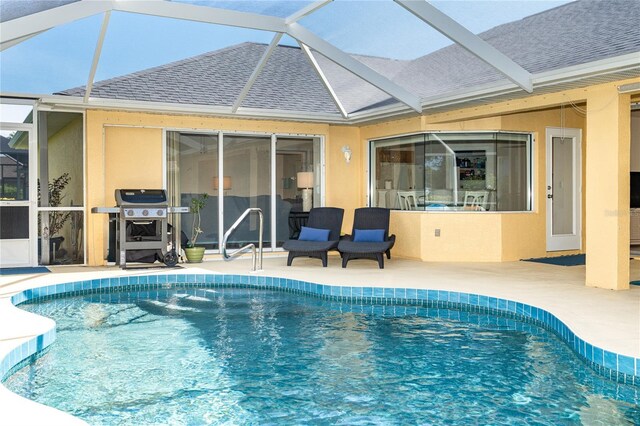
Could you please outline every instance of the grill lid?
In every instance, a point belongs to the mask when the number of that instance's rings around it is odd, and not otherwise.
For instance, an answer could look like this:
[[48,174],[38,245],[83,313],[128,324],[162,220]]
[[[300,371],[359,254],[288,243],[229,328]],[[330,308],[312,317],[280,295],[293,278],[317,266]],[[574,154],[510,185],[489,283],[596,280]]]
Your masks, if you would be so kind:
[[168,201],[166,191],[161,189],[115,189],[115,198],[118,206],[128,205],[143,204],[167,205]]

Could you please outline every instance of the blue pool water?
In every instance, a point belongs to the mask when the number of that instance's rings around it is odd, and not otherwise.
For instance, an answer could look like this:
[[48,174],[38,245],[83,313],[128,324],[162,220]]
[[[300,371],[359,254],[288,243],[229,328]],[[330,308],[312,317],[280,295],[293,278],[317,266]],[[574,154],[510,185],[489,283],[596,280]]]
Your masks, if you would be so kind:
[[352,304],[275,291],[231,288],[162,290],[100,294],[22,305],[25,309],[57,320],[57,340],[43,357],[10,377],[4,384],[18,394],[71,413],[94,425],[306,424],[461,424],[526,424],[547,425],[570,424],[640,424],[639,388],[613,382],[593,373],[556,336],[537,326],[494,315],[426,307]]

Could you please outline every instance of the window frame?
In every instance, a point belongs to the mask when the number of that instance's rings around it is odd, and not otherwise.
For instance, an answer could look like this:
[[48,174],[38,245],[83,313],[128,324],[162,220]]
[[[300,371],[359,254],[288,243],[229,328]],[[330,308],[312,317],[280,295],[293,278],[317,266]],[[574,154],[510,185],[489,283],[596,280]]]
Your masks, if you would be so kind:
[[366,205],[370,207],[373,206],[373,196],[375,191],[377,191],[375,180],[376,173],[375,166],[375,143],[380,142],[389,141],[393,139],[408,138],[421,136],[424,143],[429,134],[441,135],[464,134],[505,134],[526,135],[528,147],[526,151],[526,159],[528,167],[526,179],[526,201],[528,205],[528,210],[480,211],[462,210],[409,210],[391,209],[395,211],[410,214],[423,213],[467,214],[465,213],[484,214],[530,214],[536,212],[535,195],[535,190],[536,182],[534,181],[535,167],[535,132],[531,131],[489,130],[479,130],[475,131],[461,130],[435,130],[433,131],[424,131],[412,132],[367,139],[366,152],[368,159],[365,172],[367,177],[366,186]]
[[[278,138],[306,138],[318,141],[320,155],[317,161],[320,171],[320,178],[319,182],[320,190],[320,206],[325,206],[326,178],[326,169],[325,164],[326,152],[325,136],[320,134],[269,132],[242,130],[207,129],[197,128],[164,127],[162,135],[163,141],[163,188],[167,191],[168,183],[167,145],[168,141],[167,136],[168,132],[214,135],[218,137],[218,168],[220,175],[224,173],[224,136],[252,136],[270,138],[271,148],[270,166],[271,176],[271,189],[270,194],[272,211],[274,211],[276,202],[276,173],[275,166],[277,151],[277,144]],[[276,215],[272,213],[270,223],[272,245],[263,248],[268,252],[283,252],[282,247],[278,247],[275,239],[276,229]],[[218,203],[218,210],[219,223],[218,227],[219,235],[223,235],[224,231],[223,222],[224,207],[222,203]],[[218,249],[206,249],[205,254],[221,254],[221,249],[219,245]],[[180,241],[176,241],[176,245],[180,248]]]

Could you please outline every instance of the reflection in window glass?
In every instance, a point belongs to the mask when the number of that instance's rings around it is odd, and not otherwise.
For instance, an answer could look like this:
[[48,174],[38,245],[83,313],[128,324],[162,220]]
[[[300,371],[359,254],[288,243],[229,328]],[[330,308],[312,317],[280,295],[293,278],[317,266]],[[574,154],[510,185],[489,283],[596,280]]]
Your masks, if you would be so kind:
[[[375,201],[373,205],[394,209],[415,209],[418,200],[424,200],[424,176],[426,163],[425,152],[424,135],[415,135],[406,137],[395,138],[375,143],[375,160],[374,167],[376,180],[374,193]],[[430,164],[435,164],[434,159],[429,159]]]
[[[0,103],[0,122],[11,123],[33,123],[33,119],[32,115],[33,107],[29,105],[14,104]],[[3,132],[1,136],[6,136]]]
[[[196,245],[211,249],[219,248],[220,237],[218,233],[218,192],[215,180],[218,176],[218,134],[208,134],[167,132],[167,152],[168,190],[172,205],[190,207],[192,199],[196,198],[203,194],[208,194],[205,205],[200,214],[200,228],[202,232],[197,235]],[[187,239],[192,242],[194,235],[194,229],[196,217],[191,213],[172,216],[170,223],[175,226],[175,235],[182,235],[181,240]]]
[[28,150],[29,136],[28,132],[20,131],[5,131],[0,138],[0,201],[25,201],[29,199],[29,183],[28,179],[29,175],[29,159]]
[[[267,136],[249,136],[224,134],[224,179],[226,183],[224,191],[224,232],[230,229],[234,222],[249,208],[261,208],[264,216],[263,231],[263,247],[271,247],[271,138]],[[259,228],[259,220],[257,215],[252,214],[240,224],[234,233],[229,237],[227,247],[232,248],[238,248],[250,243],[258,244]],[[284,214],[276,204],[276,215]]]
[[[309,207],[317,207],[321,205],[320,180],[321,173],[319,157],[320,143],[319,139],[299,138],[290,138],[278,137],[276,147],[276,204],[277,246],[280,247],[286,239],[297,239],[302,226],[306,225]],[[303,201],[304,197],[311,197],[307,202],[306,209]]]
[[[83,230],[84,222],[83,220],[85,214],[81,211],[40,211],[38,215],[38,254],[39,264],[46,265],[80,264],[84,264]],[[50,250],[43,250],[42,246],[48,246]]]
[[527,211],[531,209],[530,192],[531,194],[530,135],[516,133],[471,132],[467,133],[428,133],[376,141],[372,141],[372,182],[371,205],[404,210],[458,210],[481,211]]

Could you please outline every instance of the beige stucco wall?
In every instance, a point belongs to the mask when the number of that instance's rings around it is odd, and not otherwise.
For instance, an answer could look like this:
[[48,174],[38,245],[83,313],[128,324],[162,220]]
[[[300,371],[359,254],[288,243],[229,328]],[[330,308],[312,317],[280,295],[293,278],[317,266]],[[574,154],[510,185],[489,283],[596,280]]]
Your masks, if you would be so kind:
[[588,235],[586,241],[586,249],[590,259],[586,266],[586,285],[616,289],[629,289],[630,195],[629,177],[630,165],[630,94],[618,94],[617,87],[604,85],[589,92],[587,102],[588,123],[587,127],[592,139],[587,145],[587,159],[585,173],[587,177],[586,194],[586,203],[588,215],[586,219],[588,229],[596,230]]
[[[532,212],[486,213],[439,212],[422,213],[403,211],[393,211],[391,227],[399,241],[407,239],[411,241],[411,245],[399,244],[395,250],[397,255],[431,261],[497,261],[516,260],[528,257],[544,256],[546,252],[545,131],[545,127],[567,127],[583,129],[583,139],[585,135],[585,117],[571,107],[553,107],[547,109],[500,115],[496,117],[470,118],[457,121],[448,113],[387,122],[361,128],[362,146],[367,148],[368,140],[422,131],[469,131],[496,130],[530,132],[534,135],[533,160],[534,203]],[[435,237],[436,229],[440,229],[440,237]],[[486,113],[481,109],[476,109],[477,114]],[[526,228],[528,237],[523,238],[523,232]],[[421,229],[417,239],[415,229]]]
[[105,127],[104,132],[104,157],[105,177],[104,188],[96,188],[99,192],[103,192],[104,205],[115,205],[114,191],[118,188],[161,188],[163,183],[162,163],[163,164],[162,130],[157,128],[151,128]]
[[[368,140],[423,131],[456,131],[497,130],[530,132],[534,135],[533,160],[534,203],[532,212],[484,213],[450,212],[391,212],[391,230],[398,237],[393,255],[430,261],[504,261],[546,255],[545,127],[582,128],[583,170],[586,163],[587,125],[584,110],[588,95],[605,87],[611,88],[637,79],[568,91],[435,114],[426,114],[361,126],[341,126],[268,120],[247,120],[207,117],[93,110],[87,112],[87,182],[89,189],[87,207],[113,204],[112,195],[108,192],[121,185],[135,186],[152,177],[161,183],[162,173],[162,129],[197,129],[321,135],[325,140],[325,205],[345,208],[344,232],[351,232],[353,209],[367,204]],[[119,154],[108,151],[113,146],[156,149],[152,161],[145,160],[146,173],[123,171]],[[88,241],[96,242],[89,249],[89,264],[103,263],[106,229],[106,217],[89,216]],[[350,164],[345,161],[342,149],[347,144],[353,152]],[[586,237],[586,211],[583,190],[583,242]],[[435,229],[440,229],[440,237],[435,236]],[[584,173],[583,186],[588,182]],[[118,174],[117,178],[106,176]]]
[[[350,233],[353,225],[353,215],[355,208],[362,207],[366,203],[365,174],[362,164],[366,161],[366,153],[359,141],[360,128],[344,126],[330,126],[325,149],[326,171],[326,205],[344,208],[345,212],[342,229],[346,233]],[[342,150],[342,146],[349,146],[352,151],[352,160],[347,164]]]
[[[266,120],[243,120],[222,118],[97,110],[88,110],[86,120],[87,143],[86,147],[87,165],[87,236],[89,241],[87,262],[91,265],[104,265],[107,247],[108,224],[106,215],[90,214],[90,208],[98,206],[111,206],[115,204],[113,193],[116,188],[129,187],[162,187],[163,173],[163,129],[245,131],[249,132],[318,135],[323,136],[325,141],[325,193],[326,205],[345,208],[344,232],[351,232],[353,210],[364,204],[364,175],[359,166],[364,156],[359,143],[359,129],[354,127]],[[352,149],[354,159],[349,163],[345,162],[342,149],[346,144]]]

